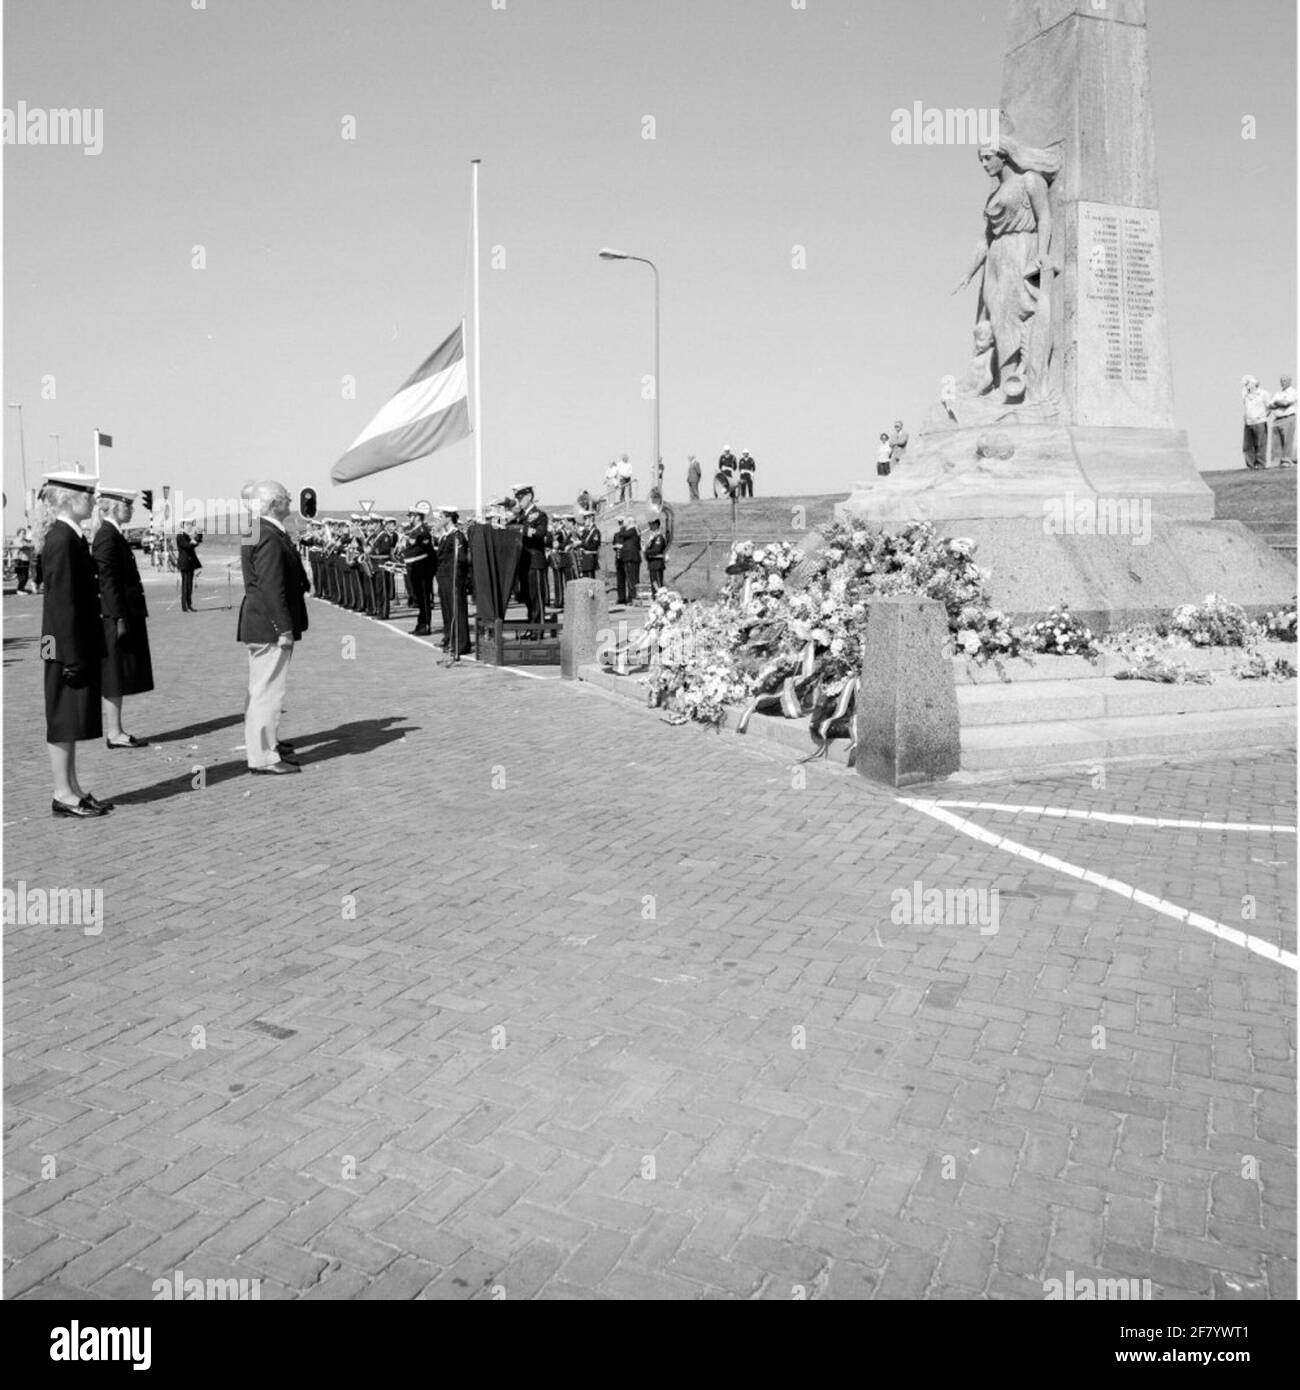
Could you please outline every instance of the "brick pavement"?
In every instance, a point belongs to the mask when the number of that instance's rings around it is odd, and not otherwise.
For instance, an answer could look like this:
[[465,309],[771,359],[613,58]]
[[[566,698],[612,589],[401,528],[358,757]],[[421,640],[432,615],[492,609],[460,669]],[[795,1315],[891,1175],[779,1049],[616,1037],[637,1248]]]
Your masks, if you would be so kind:
[[[1047,1278],[1148,1277],[1160,1298],[1294,1297],[1294,972],[959,834],[834,766],[793,771],[773,746],[681,728],[596,691],[467,664],[448,672],[424,646],[318,603],[291,673],[286,731],[305,757],[301,778],[248,779],[240,753],[243,661],[229,612],[159,612],[151,626],[160,691],[128,703],[128,726],[154,744],[130,755],[83,744],[85,784],[120,807],[104,822],[51,821],[35,645],[38,605],[5,599],[5,884],[103,888],[104,927],[6,926],[6,1296],[149,1298],[153,1279],[258,1277],[262,1297],[387,1298],[1042,1298]],[[1253,931],[1294,947],[1295,837],[1161,832],[966,811],[979,824],[1240,926],[1243,894],[1257,899]],[[956,799],[1294,823],[1294,771],[1279,757],[1115,766],[1101,789],[1082,776],[930,791]],[[924,887],[999,889],[999,930],[891,921],[893,892]]]

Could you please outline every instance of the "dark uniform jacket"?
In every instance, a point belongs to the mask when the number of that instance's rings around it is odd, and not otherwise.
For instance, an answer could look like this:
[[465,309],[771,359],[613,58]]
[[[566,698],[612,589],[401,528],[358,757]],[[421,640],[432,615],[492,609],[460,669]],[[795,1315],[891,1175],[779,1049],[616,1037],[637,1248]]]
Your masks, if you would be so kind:
[[462,577],[468,570],[470,562],[469,542],[465,532],[458,526],[452,526],[436,541],[436,574],[439,579],[453,578],[453,567],[456,571],[456,577]]
[[96,569],[89,545],[80,531],[59,520],[49,527],[42,550],[45,597],[43,608],[42,638],[53,638],[52,648],[43,644],[44,657],[65,667],[76,666],[98,683],[99,664],[105,652]]
[[721,454],[718,461],[718,471],[725,470],[733,472],[736,471],[737,465],[736,456],[729,450]]
[[657,532],[653,532],[647,540],[644,553],[646,561],[652,569],[656,567],[662,568],[664,564],[667,546],[664,536]]
[[626,562],[640,562],[642,555],[642,549],[640,533],[635,526],[626,528],[623,533],[623,541],[621,558]]
[[546,544],[549,522],[548,515],[534,504],[518,513],[518,523],[522,526],[523,549],[530,569],[545,569],[547,565]]
[[579,545],[581,550],[580,567],[583,573],[594,573],[599,565],[599,556],[602,540],[600,529],[594,524],[582,530],[579,536]]
[[129,628],[142,629],[148,614],[144,588],[130,545],[115,525],[105,520],[96,531],[92,544],[92,553],[98,569],[101,614],[107,619],[125,619]]
[[402,558],[411,567],[421,573],[425,573],[421,568],[435,555],[435,543],[430,529],[426,523],[420,523],[407,536]]
[[237,641],[253,644],[275,643],[282,633],[291,633],[296,641],[308,627],[308,615],[304,595],[310,586],[297,550],[286,534],[272,522],[262,519],[255,546],[241,548],[241,564],[245,571],[246,589],[238,617]]
[[181,531],[176,534],[177,559],[176,563],[178,572],[195,571],[202,568],[202,563],[197,554],[195,539],[186,532]]

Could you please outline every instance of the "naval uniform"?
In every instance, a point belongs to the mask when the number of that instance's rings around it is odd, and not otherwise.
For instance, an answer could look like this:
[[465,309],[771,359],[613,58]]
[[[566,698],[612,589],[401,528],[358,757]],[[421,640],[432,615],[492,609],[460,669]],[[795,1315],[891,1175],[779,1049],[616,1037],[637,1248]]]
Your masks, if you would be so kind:
[[541,637],[541,627],[545,618],[545,588],[547,565],[546,544],[549,521],[547,514],[534,504],[531,504],[518,515],[523,537],[523,554],[527,563],[527,597],[528,621],[536,626],[536,636]]
[[599,568],[599,556],[602,539],[600,529],[593,523],[582,530],[579,537],[580,552],[579,557],[580,574],[582,578],[596,578]]
[[427,524],[420,522],[408,536],[403,557],[407,567],[407,582],[418,616],[416,633],[420,635],[427,635],[431,632],[432,610],[432,595],[434,579],[434,544],[431,532]]
[[452,526],[437,542],[436,578],[442,623],[442,649],[452,651],[453,624],[456,636],[456,650],[459,655],[468,655],[472,649],[468,612],[467,583],[470,560],[468,538],[460,526]]
[[646,543],[644,554],[647,564],[652,595],[664,586],[667,544],[664,536],[659,531],[652,531]]
[[68,743],[103,736],[101,704],[101,665],[104,654],[104,633],[100,612],[96,570],[88,542],[78,527],[61,519],[51,524],[42,549],[44,592],[42,626],[47,743]]
[[[90,549],[97,568],[105,650],[101,671],[102,693],[105,697],[116,698],[145,693],[154,689],[147,621],[148,614],[144,589],[132,551],[117,524],[105,516],[95,535]],[[125,634],[118,636],[118,621],[125,622]]]

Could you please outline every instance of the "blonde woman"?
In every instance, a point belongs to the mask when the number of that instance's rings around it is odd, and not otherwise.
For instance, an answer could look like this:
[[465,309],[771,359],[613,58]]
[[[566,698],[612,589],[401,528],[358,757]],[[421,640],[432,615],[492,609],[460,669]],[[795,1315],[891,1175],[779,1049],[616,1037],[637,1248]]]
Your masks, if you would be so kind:
[[34,531],[34,548],[43,557],[44,591],[41,652],[43,656],[47,736],[53,783],[52,816],[90,819],[112,811],[112,803],[102,802],[83,789],[78,778],[75,754],[77,741],[102,737],[101,663],[105,653],[95,566],[81,525],[93,511],[95,481],[75,473],[45,474]]

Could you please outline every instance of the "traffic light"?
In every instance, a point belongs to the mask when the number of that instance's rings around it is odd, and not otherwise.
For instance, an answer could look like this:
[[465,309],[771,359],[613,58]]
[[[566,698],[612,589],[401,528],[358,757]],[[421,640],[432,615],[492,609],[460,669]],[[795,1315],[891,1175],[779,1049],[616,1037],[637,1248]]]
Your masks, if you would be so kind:
[[143,507],[152,513],[153,507],[153,489],[142,489],[140,494]]
[[304,518],[311,519],[316,515],[317,505],[316,492],[310,488],[305,488],[300,492],[299,512]]

